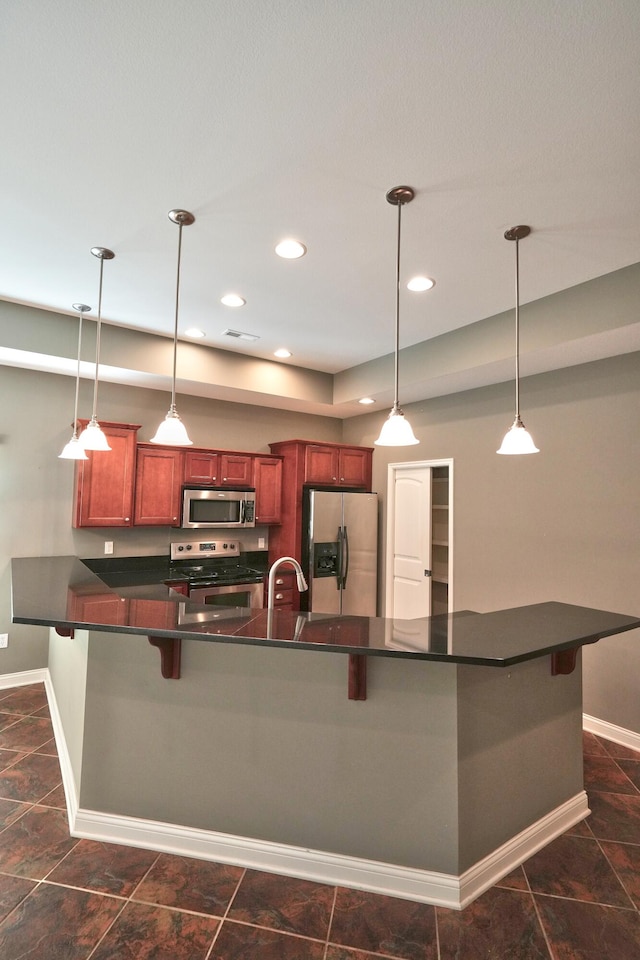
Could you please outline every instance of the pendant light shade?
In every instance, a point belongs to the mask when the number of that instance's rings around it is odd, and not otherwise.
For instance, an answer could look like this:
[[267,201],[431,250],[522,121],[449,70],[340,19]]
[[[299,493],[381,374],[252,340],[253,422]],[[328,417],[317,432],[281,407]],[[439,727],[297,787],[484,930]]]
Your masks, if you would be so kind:
[[398,207],[397,229],[396,274],[395,344],[394,363],[394,404],[387,419],[383,425],[379,436],[375,441],[375,445],[386,446],[405,446],[417,444],[418,441],[398,402],[399,332],[400,263],[401,233],[401,210],[403,205],[411,201],[415,195],[414,190],[406,186],[401,186],[390,189],[386,195],[386,201]]
[[100,261],[99,280],[98,310],[96,336],[96,352],[92,416],[89,422],[79,437],[79,442],[85,450],[96,451],[111,451],[109,443],[97,420],[97,403],[99,379],[99,370],[101,339],[103,271],[104,261],[114,259],[115,255],[109,248],[99,247],[93,247],[90,252]]
[[83,313],[87,312],[91,309],[88,305],[80,303],[73,303],[73,309],[78,311],[79,317],[78,333],[76,377],[75,386],[75,396],[73,426],[73,431],[72,436],[59,455],[59,458],[73,460],[87,460],[88,458],[84,448],[79,440],[78,433],[78,407],[81,353],[82,333],[82,325]]
[[505,455],[519,455],[530,454],[539,452],[531,436],[525,428],[520,416],[519,387],[520,376],[519,371],[519,241],[527,237],[531,231],[529,226],[521,225],[510,228],[504,235],[507,240],[515,242],[515,291],[516,297],[515,320],[515,416],[513,424],[507,432],[497,453]]
[[173,362],[171,403],[167,415],[158,428],[155,435],[151,439],[152,443],[175,446],[185,446],[193,445],[177,412],[176,405],[176,371],[177,349],[179,306],[182,233],[183,226],[189,226],[195,222],[195,217],[189,211],[177,209],[170,211],[168,215],[170,220],[178,225],[179,229],[177,266],[173,350]]

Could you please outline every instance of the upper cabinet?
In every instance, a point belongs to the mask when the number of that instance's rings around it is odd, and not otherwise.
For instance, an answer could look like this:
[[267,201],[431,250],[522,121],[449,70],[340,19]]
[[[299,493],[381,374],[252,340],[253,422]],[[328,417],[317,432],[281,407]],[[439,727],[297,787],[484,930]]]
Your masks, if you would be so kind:
[[255,457],[253,465],[254,473],[254,480],[256,491],[256,524],[277,524],[281,523],[282,503],[282,457]]
[[253,456],[244,454],[226,453],[220,453],[220,486],[253,486]]
[[[137,431],[141,426],[136,424],[123,424],[101,421],[100,425],[108,439],[112,451],[93,451],[88,454],[89,459],[75,462],[75,497],[73,527],[111,527],[132,526],[133,520],[134,472],[135,468]],[[87,421],[81,421],[83,428]]]
[[112,447],[110,452],[90,452],[88,461],[76,461],[75,505],[73,523],[75,527],[154,525],[180,526],[182,484],[256,488],[256,522],[263,525],[280,523],[282,507],[282,457],[227,451],[169,447],[148,443],[136,443],[139,425],[117,424],[102,421],[101,425]]
[[372,463],[373,448],[331,443],[317,443],[299,440],[278,442],[270,445],[272,452],[282,455],[295,464],[295,474],[297,482],[325,485],[363,488],[367,490],[371,489]]
[[216,452],[204,449],[193,449],[185,452],[184,482],[189,484],[208,485],[224,487],[245,486],[253,486],[253,456],[249,454],[239,454],[228,452]]
[[134,523],[138,525],[163,525],[178,526],[181,521],[181,494],[184,452],[179,448],[169,448],[151,444],[139,444],[137,451]]
[[189,449],[184,456],[184,482],[190,484],[204,484],[219,485],[219,455],[210,451],[195,449]]

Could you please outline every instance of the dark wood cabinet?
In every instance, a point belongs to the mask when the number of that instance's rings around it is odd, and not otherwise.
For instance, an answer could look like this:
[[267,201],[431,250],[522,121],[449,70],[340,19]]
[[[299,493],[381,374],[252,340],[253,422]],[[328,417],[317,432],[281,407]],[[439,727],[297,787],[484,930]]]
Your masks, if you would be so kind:
[[193,449],[185,452],[184,457],[184,482],[188,484],[218,485],[220,472],[219,455],[210,451]]
[[[100,425],[107,437],[111,447],[110,451],[88,451],[88,460],[76,461],[73,527],[114,527],[131,526],[133,522],[133,499],[137,433],[140,424],[121,424],[102,421]],[[83,428],[87,421],[80,421]]]
[[183,450],[153,445],[139,444],[137,451],[134,521],[135,525],[160,525],[179,526],[181,519],[181,506],[180,501],[183,471]]
[[220,486],[246,486],[248,487],[253,486],[253,455],[221,452],[220,455]]
[[255,457],[253,467],[254,475],[254,483],[256,490],[256,524],[280,524],[282,514],[282,457]]
[[[338,444],[324,444],[293,441],[301,444],[303,475],[303,482],[312,484],[333,485],[371,489],[372,449]],[[272,446],[272,451],[281,446],[276,444]]]
[[123,625],[127,623],[128,611],[128,601],[109,591],[97,592],[94,586],[85,590],[76,588],[69,591],[67,602],[67,616],[69,620],[89,623]]
[[[296,587],[295,572],[286,570],[279,570],[276,575],[274,581],[274,591],[273,606],[281,609],[294,610],[294,601],[299,595]],[[265,583],[264,606],[266,607],[268,603],[268,595],[267,586]]]

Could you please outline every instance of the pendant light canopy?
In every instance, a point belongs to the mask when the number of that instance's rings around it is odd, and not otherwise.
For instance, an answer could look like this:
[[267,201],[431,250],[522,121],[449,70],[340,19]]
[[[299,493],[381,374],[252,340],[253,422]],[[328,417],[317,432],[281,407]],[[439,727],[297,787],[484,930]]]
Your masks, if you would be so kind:
[[419,442],[415,436],[409,423],[406,419],[398,401],[399,332],[400,263],[401,233],[401,210],[403,205],[411,201],[416,196],[412,187],[400,186],[387,191],[386,201],[398,207],[396,266],[396,294],[395,327],[394,386],[394,404],[387,419],[383,425],[379,436],[375,441],[375,445],[386,446],[402,446],[413,445]]
[[519,387],[519,241],[527,237],[531,231],[529,226],[523,225],[518,225],[507,230],[504,235],[505,239],[515,242],[515,292],[516,296],[515,323],[516,340],[515,345],[515,418],[513,424],[507,432],[497,453],[508,455],[519,455],[530,454],[539,452],[531,436],[525,428],[520,416]]
[[97,420],[97,402],[99,378],[100,349],[101,343],[103,269],[105,260],[114,259],[115,255],[109,248],[99,247],[92,247],[91,254],[100,260],[99,283],[98,310],[96,336],[96,352],[93,403],[92,417],[80,436],[79,441],[85,450],[96,451],[111,451],[109,443]]
[[195,222],[195,217],[189,211],[177,209],[168,213],[169,219],[178,225],[179,229],[177,268],[175,306],[175,315],[173,349],[173,362],[171,402],[168,413],[159,426],[157,432],[150,442],[164,445],[181,446],[192,445],[184,425],[177,412],[176,405],[176,368],[179,308],[180,278],[182,231],[183,226],[189,226]]
[[73,426],[73,431],[72,436],[58,457],[62,459],[79,460],[87,460],[88,458],[83,445],[80,443],[78,435],[78,408],[81,352],[82,334],[82,322],[84,313],[90,311],[90,306],[80,303],[73,303],[73,309],[78,311],[79,317],[77,355],[77,363],[75,389],[75,396]]

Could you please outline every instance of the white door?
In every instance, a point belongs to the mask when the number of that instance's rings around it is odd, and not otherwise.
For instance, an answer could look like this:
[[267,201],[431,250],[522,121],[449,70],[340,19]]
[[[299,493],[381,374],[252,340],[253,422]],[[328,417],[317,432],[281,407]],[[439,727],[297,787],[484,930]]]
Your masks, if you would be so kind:
[[431,467],[423,465],[398,465],[393,468],[392,488],[388,492],[390,508],[388,534],[389,560],[387,571],[387,617],[397,619],[413,619],[431,615]]

